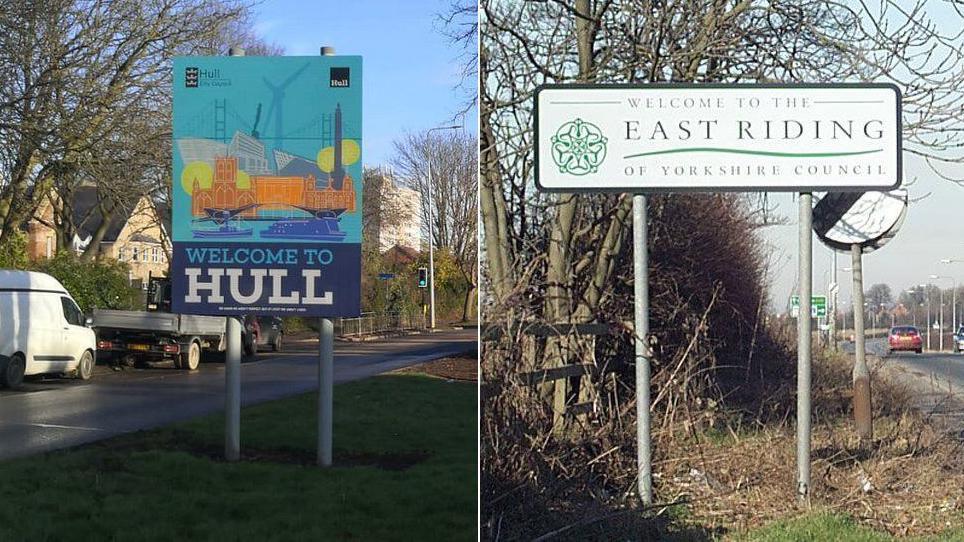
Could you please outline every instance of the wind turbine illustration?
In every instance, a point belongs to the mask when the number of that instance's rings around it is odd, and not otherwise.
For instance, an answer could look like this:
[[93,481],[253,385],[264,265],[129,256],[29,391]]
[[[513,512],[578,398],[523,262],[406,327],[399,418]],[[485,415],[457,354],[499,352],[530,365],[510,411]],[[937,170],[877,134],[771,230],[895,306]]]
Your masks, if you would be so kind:
[[286,88],[292,83],[309,67],[309,63],[305,63],[302,67],[297,70],[280,84],[276,85],[263,76],[262,79],[264,83],[272,93],[271,103],[265,116],[265,125],[268,126],[272,117],[274,120],[274,143],[276,148],[282,146],[281,143],[284,139],[283,122],[283,107]]

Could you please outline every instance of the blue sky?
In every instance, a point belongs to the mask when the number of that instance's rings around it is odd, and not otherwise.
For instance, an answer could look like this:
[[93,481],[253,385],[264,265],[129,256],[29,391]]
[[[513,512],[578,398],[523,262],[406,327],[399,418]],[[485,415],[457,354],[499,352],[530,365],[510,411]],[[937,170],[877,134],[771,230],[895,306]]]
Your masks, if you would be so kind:
[[[407,131],[416,132],[452,122],[452,117],[463,108],[466,94],[455,87],[459,82],[461,49],[450,43],[441,33],[437,14],[445,12],[450,0],[398,0],[318,1],[267,0],[256,7],[255,31],[262,37],[283,47],[286,55],[317,55],[321,45],[334,45],[337,54],[363,56],[364,76],[363,160],[366,167],[387,164],[393,155],[393,141]],[[477,130],[477,111],[473,108],[465,119],[466,130],[474,134]]]
[[[922,159],[906,151],[903,155],[903,188],[907,189],[911,201],[904,223],[894,239],[880,249],[863,257],[865,291],[876,282],[889,284],[895,297],[902,291],[925,282],[950,288],[952,281],[930,279],[931,274],[947,276],[964,286],[964,263],[941,264],[941,259],[964,259],[964,229],[961,222],[961,205],[964,200],[964,186],[941,179],[933,173]],[[769,272],[771,309],[777,312],[785,311],[791,294],[797,289],[798,279],[798,211],[794,194],[771,194],[771,202],[777,205],[777,213],[789,218],[788,225],[763,228],[761,235],[773,265]],[[828,291],[833,269],[833,252],[813,236],[813,294],[823,294]],[[957,35],[960,18],[948,5],[929,3],[926,14],[945,35]],[[841,308],[849,310],[852,297],[852,275],[842,270],[851,266],[850,254],[838,254],[836,261],[839,287],[838,302]],[[939,166],[940,170],[956,178],[964,178],[964,164]],[[961,156],[959,150],[947,153],[948,157]]]

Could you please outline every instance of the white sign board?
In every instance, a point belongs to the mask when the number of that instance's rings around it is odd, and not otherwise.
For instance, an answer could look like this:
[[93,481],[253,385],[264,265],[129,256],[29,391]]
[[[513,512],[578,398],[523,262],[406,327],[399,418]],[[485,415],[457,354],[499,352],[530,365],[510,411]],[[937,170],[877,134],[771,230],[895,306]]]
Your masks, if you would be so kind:
[[541,190],[561,192],[766,191],[792,191],[891,190],[901,184],[901,146],[900,91],[891,84],[790,85],[651,85],[549,85],[538,88],[535,95],[535,136],[536,184]]

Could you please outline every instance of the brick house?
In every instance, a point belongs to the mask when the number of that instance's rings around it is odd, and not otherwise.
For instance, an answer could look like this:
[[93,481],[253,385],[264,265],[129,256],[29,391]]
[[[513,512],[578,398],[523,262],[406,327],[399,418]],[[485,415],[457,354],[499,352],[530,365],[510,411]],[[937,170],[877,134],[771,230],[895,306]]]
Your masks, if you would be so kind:
[[[127,263],[130,267],[130,278],[132,283],[144,284],[150,274],[156,276],[168,274],[171,247],[168,222],[166,210],[154,204],[147,196],[140,198],[132,208],[118,208],[111,216],[109,224],[97,250],[97,258],[111,258]],[[78,230],[71,242],[71,247],[79,253],[84,251],[92,241],[95,233],[102,225],[103,217],[95,208],[98,202],[96,187],[81,187],[74,192],[72,210],[74,223]],[[35,260],[52,257],[56,251],[56,231],[48,225],[53,223],[53,208],[49,201],[45,201],[38,209],[36,216],[26,224],[28,258]]]

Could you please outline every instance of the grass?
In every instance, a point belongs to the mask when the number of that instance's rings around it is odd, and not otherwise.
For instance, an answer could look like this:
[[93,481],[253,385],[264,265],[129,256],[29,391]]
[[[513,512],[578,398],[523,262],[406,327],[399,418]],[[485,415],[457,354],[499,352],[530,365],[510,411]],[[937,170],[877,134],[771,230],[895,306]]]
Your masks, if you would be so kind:
[[[831,540],[845,542],[883,542],[893,540],[891,536],[858,524],[847,515],[823,512],[788,520],[782,520],[750,532],[735,539],[744,542],[790,542],[823,541]],[[920,541],[964,541],[964,528],[959,528],[935,536],[909,539]]]
[[335,389],[334,466],[326,470],[313,466],[315,441],[315,394],[309,394],[246,408],[242,413],[243,462],[227,463],[220,460],[223,432],[223,416],[210,416],[158,430],[132,434],[76,449],[0,463],[0,540],[334,540],[475,540],[477,531],[476,390],[474,383],[455,383],[423,376],[393,375],[338,385]]

